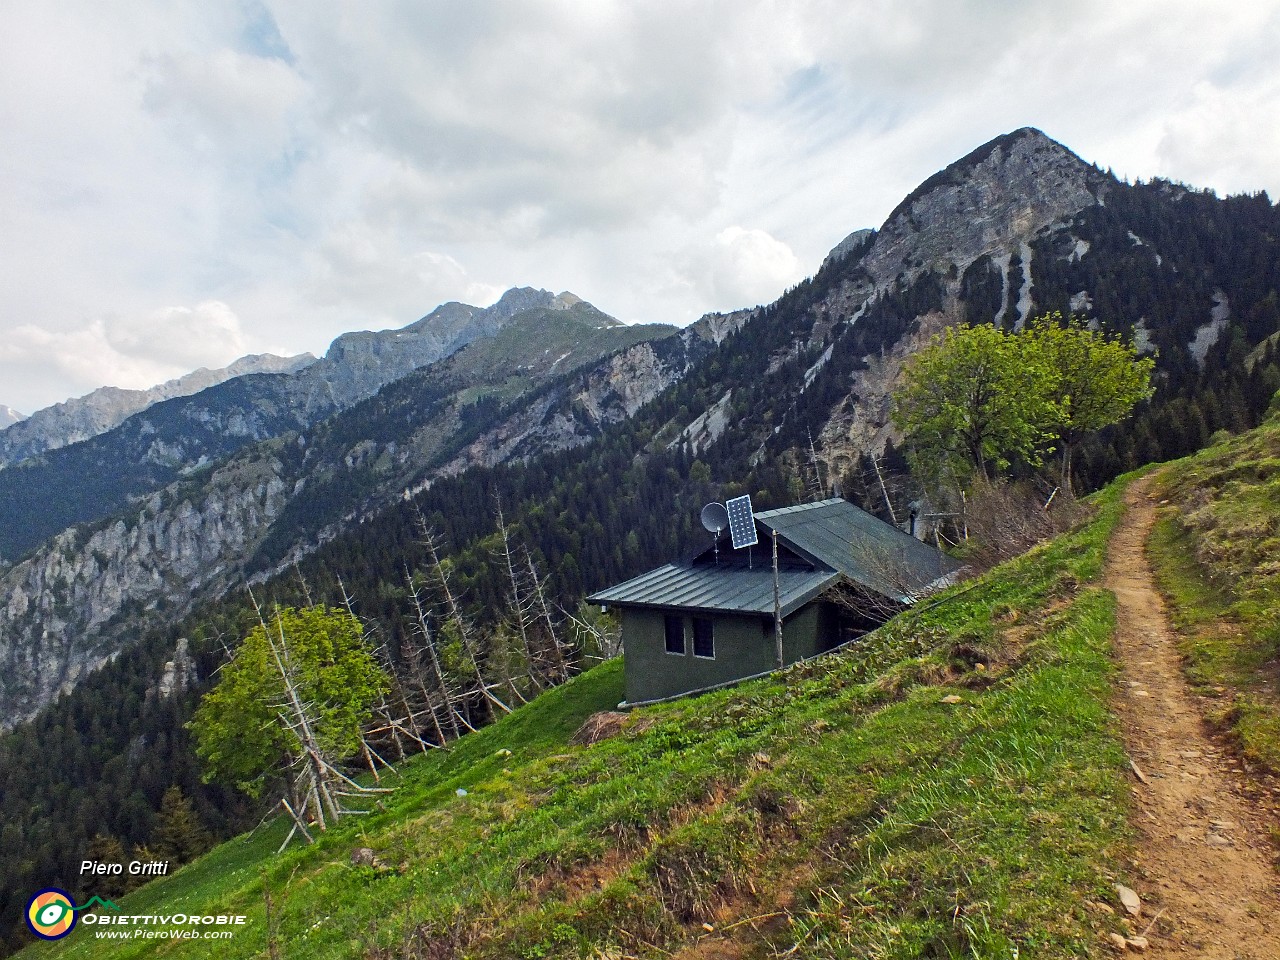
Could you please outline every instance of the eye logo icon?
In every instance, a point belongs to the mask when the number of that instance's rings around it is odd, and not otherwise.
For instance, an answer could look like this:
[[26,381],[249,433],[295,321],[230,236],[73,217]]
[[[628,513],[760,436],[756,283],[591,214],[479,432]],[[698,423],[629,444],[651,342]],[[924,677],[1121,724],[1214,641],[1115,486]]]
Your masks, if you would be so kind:
[[36,936],[49,940],[57,940],[69,934],[76,924],[76,907],[69,894],[57,888],[46,888],[36,893],[30,900],[26,915],[28,926]]

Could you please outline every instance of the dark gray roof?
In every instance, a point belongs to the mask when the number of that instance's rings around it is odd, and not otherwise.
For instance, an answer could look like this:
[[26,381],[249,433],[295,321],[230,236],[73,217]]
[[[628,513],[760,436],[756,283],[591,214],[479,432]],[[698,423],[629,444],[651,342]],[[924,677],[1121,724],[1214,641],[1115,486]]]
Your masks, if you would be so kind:
[[[595,594],[589,598],[590,602],[637,607],[666,608],[676,607],[698,611],[757,613],[771,616],[773,612],[773,574],[768,559],[753,568],[668,564]],[[784,618],[841,578],[840,573],[830,569],[805,570],[782,569],[778,572],[782,614]]]
[[920,593],[936,581],[958,569],[960,564],[938,550],[847,502],[837,498],[757,513],[755,518],[764,527],[777,531],[779,539],[798,553],[818,563],[839,571],[854,582],[896,599],[907,599]]
[[769,531],[776,529],[780,546],[809,569],[796,569],[796,563],[785,563],[778,573],[783,617],[787,616],[842,578],[906,603],[961,566],[939,551],[839,498],[763,512],[755,514],[757,524],[763,528],[757,566],[749,570],[739,562],[725,562],[742,551],[733,551],[727,541],[720,545],[720,564],[711,561],[711,549],[688,563],[666,565],[590,596],[590,602],[627,606],[773,614],[773,578],[768,549]]

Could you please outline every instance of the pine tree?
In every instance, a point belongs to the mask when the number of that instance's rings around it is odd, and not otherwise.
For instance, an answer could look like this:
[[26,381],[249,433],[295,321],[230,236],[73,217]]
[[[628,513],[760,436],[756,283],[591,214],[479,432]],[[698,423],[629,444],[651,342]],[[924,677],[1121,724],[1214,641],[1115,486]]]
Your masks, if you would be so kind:
[[[119,838],[105,833],[97,833],[85,849],[84,859],[107,864],[125,864],[129,858],[124,846]],[[111,899],[121,896],[129,889],[129,879],[127,874],[115,875],[110,874],[99,877],[95,876],[92,881],[92,888],[85,887],[81,892],[81,902],[89,896],[96,895],[104,898]]]
[[170,861],[173,865],[188,862],[208,848],[210,841],[208,832],[198,817],[190,800],[177,785],[172,785],[165,791],[161,804],[156,827],[152,837],[152,848],[161,859]]

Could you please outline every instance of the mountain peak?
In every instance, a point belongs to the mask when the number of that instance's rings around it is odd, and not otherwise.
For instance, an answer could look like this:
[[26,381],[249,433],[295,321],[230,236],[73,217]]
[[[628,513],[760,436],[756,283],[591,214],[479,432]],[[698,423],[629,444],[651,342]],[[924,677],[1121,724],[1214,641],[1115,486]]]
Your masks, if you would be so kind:
[[1096,202],[1110,179],[1035,127],[1024,127],[990,140],[923,181],[889,215],[862,264],[877,280],[889,280],[904,272],[911,274],[931,266],[956,264],[962,269],[981,255],[1029,241],[1036,232],[1053,223],[1063,221]]
[[869,228],[862,228],[852,232],[830,250],[823,262],[824,266],[830,262],[842,259],[865,242],[875,232]]
[[26,419],[25,415],[20,413],[7,405],[0,404],[0,429],[3,429],[14,424]]
[[529,287],[513,287],[502,294],[498,301],[485,310],[491,317],[507,319],[524,310],[552,307],[556,298],[553,294],[544,289]]

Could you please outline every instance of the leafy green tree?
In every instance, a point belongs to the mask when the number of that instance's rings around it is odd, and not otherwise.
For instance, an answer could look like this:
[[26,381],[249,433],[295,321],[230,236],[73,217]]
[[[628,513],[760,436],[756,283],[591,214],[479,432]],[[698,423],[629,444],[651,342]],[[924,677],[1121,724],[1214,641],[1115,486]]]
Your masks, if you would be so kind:
[[1025,350],[1019,336],[988,325],[950,328],[934,338],[907,363],[903,385],[894,397],[893,420],[912,442],[915,465],[933,480],[960,482],[975,474],[988,481],[993,470],[1005,470],[1015,458],[1038,466],[1047,440],[1052,436],[1056,410],[1052,395],[1055,376],[1043,357]]
[[1050,396],[1054,409],[1053,431],[1061,451],[1061,484],[1068,489],[1072,486],[1072,455],[1086,435],[1119,422],[1130,414],[1136,404],[1152,395],[1150,380],[1155,361],[1149,357],[1139,357],[1132,346],[1124,344],[1117,336],[1089,329],[1080,318],[1053,312],[1033,320],[1018,338],[1022,346],[1021,354],[1050,373]]
[[380,693],[389,687],[387,679],[364,639],[361,623],[346,612],[318,606],[301,609],[280,608],[269,623],[255,627],[220,673],[217,686],[205,696],[188,726],[195,736],[197,753],[205,763],[205,780],[227,780],[254,797],[260,796],[269,774],[283,770],[304,752],[290,705],[295,702],[305,706],[310,735],[325,756],[348,758],[360,750],[361,728]]
[[895,394],[894,420],[914,445],[916,463],[932,480],[947,479],[962,483],[973,473],[987,480],[1016,460],[1039,467],[1044,455],[1060,448],[1062,485],[1071,485],[1072,455],[1086,435],[1126,418],[1138,402],[1151,396],[1150,378],[1155,363],[1112,335],[1089,329],[1080,319],[1055,312],[1033,320],[1022,333],[1009,333],[987,325],[948,328],[908,363],[903,387]]

